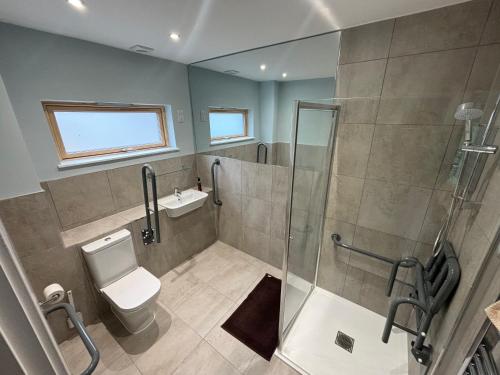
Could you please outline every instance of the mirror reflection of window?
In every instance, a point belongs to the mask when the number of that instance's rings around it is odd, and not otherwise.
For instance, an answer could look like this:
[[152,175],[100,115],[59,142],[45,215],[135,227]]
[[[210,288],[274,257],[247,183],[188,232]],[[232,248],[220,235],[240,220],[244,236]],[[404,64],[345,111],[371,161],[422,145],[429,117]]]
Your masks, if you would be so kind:
[[248,136],[248,109],[222,108],[209,108],[210,139],[211,143],[223,140],[242,138]]

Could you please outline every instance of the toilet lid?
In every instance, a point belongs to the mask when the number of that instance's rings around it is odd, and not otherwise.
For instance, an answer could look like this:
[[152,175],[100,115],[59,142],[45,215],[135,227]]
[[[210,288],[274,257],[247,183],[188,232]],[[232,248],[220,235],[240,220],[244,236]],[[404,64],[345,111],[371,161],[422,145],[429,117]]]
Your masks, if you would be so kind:
[[156,296],[160,289],[161,283],[159,279],[142,267],[138,267],[138,268],[116,281],[105,287],[101,290],[106,297],[120,310],[127,311],[136,310],[149,300]]

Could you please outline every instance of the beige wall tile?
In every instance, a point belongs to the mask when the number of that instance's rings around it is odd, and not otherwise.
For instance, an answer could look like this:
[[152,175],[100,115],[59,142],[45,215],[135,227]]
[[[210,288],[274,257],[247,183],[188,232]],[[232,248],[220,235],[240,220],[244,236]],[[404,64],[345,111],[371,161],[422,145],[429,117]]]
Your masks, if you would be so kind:
[[405,126],[377,125],[374,132],[366,178],[383,180],[391,182],[431,188],[434,187],[450,136],[452,130],[452,126]]
[[282,203],[278,201],[279,202],[272,202],[271,213],[271,220],[270,229],[271,237],[278,239],[285,239],[286,233],[287,218],[286,215],[286,203]]
[[281,202],[286,203],[288,196],[288,190],[289,180],[288,182],[289,174],[289,168],[281,166],[275,165],[272,168],[273,172],[272,181],[272,202]]
[[326,216],[338,220],[355,224],[357,219],[359,209],[362,195],[364,180],[354,177],[332,175]]
[[349,265],[346,272],[345,281],[342,291],[341,296],[345,298],[354,303],[364,306],[362,301],[360,300],[361,296],[361,292],[364,282],[366,272],[353,266]]
[[50,201],[50,195],[46,192],[42,192],[0,201],[0,217],[20,258],[27,256],[37,254],[50,248],[61,246],[60,230],[57,216]]
[[242,221],[244,227],[248,227],[265,234],[269,235],[270,230],[271,207],[269,202],[260,199],[243,196],[242,199]]
[[372,180],[366,180],[358,218],[358,225],[414,240],[416,240],[423,222],[425,214],[432,192],[432,190],[405,185],[395,184]]
[[337,136],[334,159],[333,170],[335,174],[355,177],[364,178],[368,162],[372,139],[375,126],[367,124],[340,124],[337,130]]
[[380,99],[379,97],[373,98],[349,98],[341,102],[340,121],[346,124],[372,124],[376,122]]
[[219,224],[218,239],[223,242],[236,248],[242,249],[243,232],[243,228],[242,221],[241,217],[233,217],[228,219],[222,218],[220,219]]
[[241,193],[241,168],[242,162],[239,160],[228,158],[220,158],[221,163],[218,169],[218,180],[220,191],[224,190],[235,193]]
[[388,309],[388,303],[387,298],[385,295],[385,291],[387,283],[387,279],[370,273],[365,271],[365,273],[362,286],[360,292],[360,302],[361,306],[365,307],[381,315],[386,316]]
[[[357,226],[354,238],[353,245],[359,248],[364,249],[391,259],[399,259],[412,255],[417,242],[404,238],[384,233],[379,231]],[[352,252],[349,261],[349,265],[382,277],[388,278],[391,270],[391,265],[382,262],[354,252]],[[404,275],[402,275],[401,279],[404,279]]]
[[144,199],[143,195],[142,178],[141,171],[142,165],[133,165],[121,168],[111,169],[106,172],[108,176],[110,186],[114,201],[117,209],[123,209],[131,207],[141,203]]
[[[469,78],[464,96],[464,102],[474,102],[475,106],[484,109],[495,77],[498,71],[500,63],[500,44],[496,44],[492,45],[484,46],[478,48],[476,58]],[[486,123],[487,114],[484,118]]]
[[451,203],[451,193],[447,191],[434,190],[432,194],[422,228],[419,237],[419,241],[429,244],[433,244],[441,227],[444,222],[444,218],[448,211],[448,209]]
[[500,26],[498,21],[500,18],[500,0],[494,0],[487,22],[481,39],[481,44],[496,43],[500,42]]
[[381,95],[382,87],[387,60],[382,58],[381,60],[377,60],[348,64],[339,66],[337,85],[336,96],[340,98],[363,97],[376,97]]
[[450,176],[457,153],[458,149],[460,145],[463,140],[462,136],[463,136],[464,127],[461,125],[454,125],[446,150],[443,160],[441,164],[439,173],[436,181],[435,188],[441,190],[445,190],[450,191],[454,189],[454,185],[453,180]]
[[54,203],[63,228],[67,229],[82,224],[104,217],[114,212],[115,208],[107,174],[104,170],[103,172],[99,172],[81,175],[47,182]]
[[242,194],[251,197],[258,198],[264,200],[271,201],[273,168],[269,165],[259,164],[247,162],[242,162]]
[[475,55],[475,48],[460,49],[394,58],[390,58],[388,63],[377,122],[383,124],[454,124],[454,112],[457,106],[461,101],[462,95]]
[[389,51],[394,24],[394,19],[390,20],[377,22],[352,28],[342,31],[341,38],[341,45],[340,64],[344,64],[378,59],[387,58]]
[[483,26],[487,18],[490,5],[489,1],[479,0],[433,10],[398,18],[396,20],[390,54],[392,56],[397,56],[472,46],[478,44]]

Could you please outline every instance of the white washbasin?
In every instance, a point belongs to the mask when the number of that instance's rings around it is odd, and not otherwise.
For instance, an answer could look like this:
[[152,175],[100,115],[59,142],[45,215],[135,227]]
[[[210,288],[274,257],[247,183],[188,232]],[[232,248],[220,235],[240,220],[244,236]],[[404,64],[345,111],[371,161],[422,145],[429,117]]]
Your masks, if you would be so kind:
[[181,196],[180,199],[173,194],[165,197],[158,200],[158,205],[165,209],[169,217],[178,217],[194,210],[201,207],[204,203],[208,197],[208,194],[204,192],[192,189],[188,189],[181,192]]

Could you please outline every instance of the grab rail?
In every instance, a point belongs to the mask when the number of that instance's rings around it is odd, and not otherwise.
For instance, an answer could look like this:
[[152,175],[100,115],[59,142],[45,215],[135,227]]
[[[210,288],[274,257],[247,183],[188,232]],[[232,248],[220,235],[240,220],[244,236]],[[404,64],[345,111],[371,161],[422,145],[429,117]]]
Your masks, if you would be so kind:
[[341,242],[341,235],[335,233],[330,236],[336,245],[350,250],[379,260],[390,264],[394,264],[396,261],[392,259],[373,253],[347,244]]
[[93,340],[87,331],[83,323],[76,313],[74,309],[70,304],[66,303],[59,303],[48,308],[44,310],[45,317],[54,311],[64,309],[77,331],[82,341],[91,357],[91,361],[87,368],[80,374],[84,375],[89,375],[93,373],[97,366],[99,361],[100,357],[99,351]]
[[264,164],[267,164],[268,148],[266,144],[262,142],[259,142],[257,146],[257,157],[256,162],[259,163],[260,161],[260,148],[263,147],[264,147],[265,152],[264,155]]
[[[142,178],[144,198],[145,209],[146,213],[146,218],[147,228],[142,231],[143,243],[146,245],[150,244],[155,241],[159,244],[161,242],[160,231],[159,218],[158,199],[157,194],[156,175],[154,170],[149,164],[145,164],[142,168]],[[147,181],[148,175],[151,179],[152,189],[155,226],[154,231],[151,224],[151,210],[149,206],[148,186]]]
[[213,203],[216,205],[220,206],[222,205],[222,201],[220,201],[218,188],[217,181],[216,177],[215,166],[220,166],[220,160],[218,159],[214,159],[216,160],[212,163],[211,170],[212,183],[213,191]]

